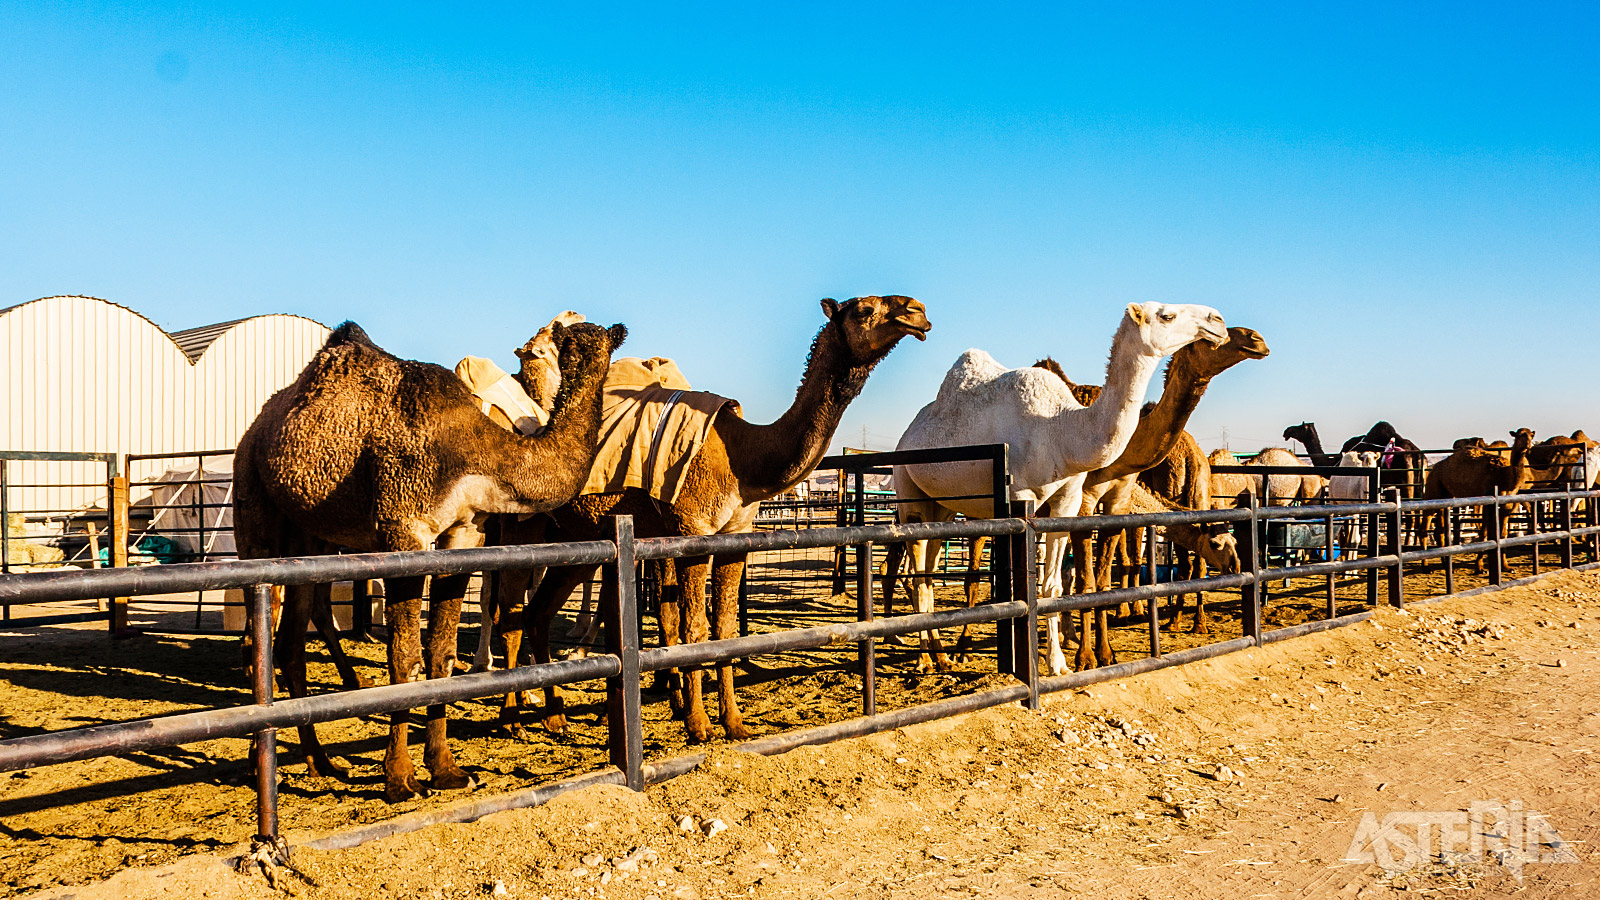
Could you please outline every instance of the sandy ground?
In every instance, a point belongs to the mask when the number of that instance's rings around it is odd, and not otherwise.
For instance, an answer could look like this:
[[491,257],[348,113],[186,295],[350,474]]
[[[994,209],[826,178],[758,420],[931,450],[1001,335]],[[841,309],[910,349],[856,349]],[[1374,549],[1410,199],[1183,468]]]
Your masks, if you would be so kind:
[[[1600,834],[1600,706],[1592,700],[1600,674],[1600,577],[1565,572],[1526,587],[1383,614],[1367,624],[1049,698],[1042,713],[1007,707],[767,759],[719,747],[701,770],[638,794],[606,786],[566,795],[543,807],[498,814],[470,825],[442,826],[344,851],[299,851],[272,888],[261,874],[240,876],[222,866],[223,853],[190,855],[161,866],[160,839],[196,848],[248,815],[249,790],[218,786],[237,765],[185,747],[160,761],[159,772],[185,772],[206,802],[176,809],[126,845],[111,828],[88,840],[69,821],[54,835],[25,824],[46,809],[63,819],[61,797],[29,792],[29,779],[80,768],[79,804],[101,813],[122,803],[150,812],[137,783],[107,779],[107,769],[137,762],[106,760],[0,777],[0,874],[16,893],[33,872],[57,883],[117,875],[105,883],[56,889],[59,897],[489,897],[540,898],[883,897],[1382,897],[1432,893],[1472,896],[1581,897],[1600,895],[1600,876],[1589,849]],[[369,806],[346,789],[320,794],[292,772],[286,776],[286,809],[309,808],[324,827],[365,819]],[[1422,819],[1444,824],[1458,843],[1439,853],[1436,823],[1429,854],[1407,857]],[[1397,826],[1378,842],[1353,842],[1368,815]],[[209,703],[225,692],[173,677],[162,691],[197,692]],[[773,697],[790,707],[796,685],[777,677]],[[831,693],[826,674],[802,679],[820,699]],[[1466,811],[1493,801],[1505,807],[1471,824]],[[1392,867],[1345,857],[1376,848]],[[309,836],[309,816],[291,821],[291,840]],[[185,788],[144,785],[178,803]],[[82,688],[115,697],[104,677]],[[34,857],[42,846],[53,859],[43,868]],[[219,812],[214,790],[231,791]]]

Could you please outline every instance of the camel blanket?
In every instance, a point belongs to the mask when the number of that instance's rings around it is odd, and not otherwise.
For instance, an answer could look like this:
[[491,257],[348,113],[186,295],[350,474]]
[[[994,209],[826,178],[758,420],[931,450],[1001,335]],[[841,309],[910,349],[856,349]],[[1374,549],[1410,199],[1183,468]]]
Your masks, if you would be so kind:
[[672,360],[660,357],[645,359],[628,357],[612,362],[603,388],[600,445],[582,494],[617,492],[629,487],[645,489],[657,501],[675,502],[690,464],[703,447],[715,418],[725,407],[740,415],[737,401],[707,392],[695,391]]
[[492,408],[499,409],[513,425],[516,431],[525,435],[533,434],[549,422],[549,414],[531,399],[517,380],[489,359],[469,356],[461,360],[455,368],[455,372],[478,400],[484,413],[488,414]]

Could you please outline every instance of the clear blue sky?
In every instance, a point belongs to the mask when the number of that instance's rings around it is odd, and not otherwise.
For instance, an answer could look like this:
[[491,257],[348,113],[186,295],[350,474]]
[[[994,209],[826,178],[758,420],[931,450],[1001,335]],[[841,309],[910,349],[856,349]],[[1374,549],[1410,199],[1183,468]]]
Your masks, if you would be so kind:
[[1202,302],[1265,334],[1274,354],[1220,376],[1190,425],[1203,444],[1255,450],[1301,419],[1314,419],[1332,444],[1384,417],[1425,445],[1531,425],[1543,435],[1600,426],[1594,389],[1600,285],[1600,11],[1594,4],[1373,4],[989,5],[477,5],[466,11],[388,4],[366,7],[0,3],[0,306],[57,293],[89,293],[133,307],[171,330],[269,311],[360,322],[391,351],[448,365],[468,352],[500,359],[561,308],[630,325],[630,354],[674,356],[698,387],[739,397],[751,419],[770,420],[790,402],[823,297],[905,292],[926,301],[935,330],[925,345],[907,341],[880,368],[843,422],[843,442],[888,448],[961,350],[976,345],[1017,366],[1052,353],[1078,381],[1098,381],[1118,315],[1129,300]]

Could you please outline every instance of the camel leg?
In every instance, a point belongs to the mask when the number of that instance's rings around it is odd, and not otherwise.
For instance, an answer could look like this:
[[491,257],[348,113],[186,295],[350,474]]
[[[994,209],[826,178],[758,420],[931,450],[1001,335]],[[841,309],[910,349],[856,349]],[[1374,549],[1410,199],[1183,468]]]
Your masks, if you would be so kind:
[[[707,608],[706,581],[710,560],[709,556],[679,557],[677,564],[679,571],[682,602],[680,625],[680,636],[683,644],[703,642],[709,637],[709,620]],[[709,717],[705,712],[702,693],[702,670],[698,666],[683,670],[681,674],[685,687],[685,726],[691,742],[702,743],[712,739],[713,733]]]
[[[990,542],[989,536],[976,536],[971,539],[969,549],[968,571],[964,585],[968,609],[978,604],[978,589],[983,580],[975,572],[980,568],[983,555]],[[958,663],[970,662],[971,645],[970,626],[963,626],[955,647],[956,659]]]
[[[423,677],[420,616],[423,578],[419,577],[389,578],[385,598],[385,620],[388,632],[388,658],[391,684],[408,683]],[[384,763],[385,779],[385,799],[391,803],[401,802],[426,791],[416,776],[408,750],[408,727],[411,711],[399,710],[391,713],[390,736]]]
[[[660,593],[658,616],[662,646],[672,646],[679,643],[681,628],[681,592],[675,560],[664,559],[659,561]],[[674,668],[657,671],[655,686],[668,692],[669,710],[675,718],[681,718],[685,709],[685,699],[681,672]]]
[[332,606],[332,584],[320,584],[316,586],[315,599],[311,606],[311,617],[328,650],[330,658],[340,675],[342,684],[347,689],[357,689],[370,686],[369,682],[360,676],[350,658],[342,648],[342,642],[333,617]]
[[[934,594],[933,579],[928,576],[936,570],[943,545],[943,541],[918,541],[913,548],[918,575],[912,579],[917,613],[928,613],[934,611]],[[937,630],[922,632],[920,653],[917,667],[919,672],[927,672],[935,669],[941,672],[948,671],[950,667],[949,661],[943,650],[942,642]]]
[[[1064,578],[1063,567],[1071,536],[1064,533],[1050,533],[1045,536],[1044,562],[1044,577],[1039,592],[1040,598],[1056,598],[1064,595]],[[1045,616],[1047,665],[1051,675],[1065,674],[1068,670],[1067,660],[1062,649],[1062,613]],[[1068,613],[1066,622],[1070,628],[1071,619]]]
[[[427,669],[429,679],[442,679],[452,676],[458,653],[458,634],[461,606],[471,575],[434,576],[432,583],[427,641]],[[435,789],[460,789],[472,785],[472,780],[455,762],[447,740],[447,705],[437,704],[427,707],[424,761],[431,774],[431,787]]]
[[1090,636],[1093,632],[1092,612],[1088,610],[1081,610],[1078,615],[1078,620],[1080,632],[1078,648],[1073,665],[1074,671],[1083,671],[1094,667],[1094,651],[1091,646]]
[[[746,562],[746,554],[727,554],[716,557],[712,570],[712,585],[715,621],[715,638],[719,640],[739,637],[739,586]],[[748,740],[751,736],[743,723],[734,691],[734,666],[730,660],[717,666],[719,709],[725,733],[730,740]]]
[[[478,643],[470,670],[474,673],[494,671],[493,643],[495,636],[506,621],[502,608],[504,602],[509,572],[502,571],[487,574],[485,588],[480,594],[480,626]],[[507,667],[514,665],[514,660],[507,659]]]
[[903,542],[894,542],[887,545],[885,567],[882,579],[882,615],[887,618],[892,616],[895,590],[899,580],[900,570],[907,555],[907,545]]
[[[275,640],[275,647],[284,687],[291,698],[308,697],[306,661],[306,630],[320,596],[317,589],[327,587],[319,585],[297,585],[287,589]],[[347,772],[346,767],[334,764],[321,744],[313,725],[302,725],[297,730],[308,775],[341,777]]]
[[[583,581],[592,577],[598,566],[566,566],[547,571],[533,596],[525,605],[523,631],[535,664],[543,664],[551,661],[550,637],[553,621],[575,587]],[[545,687],[543,727],[550,733],[559,734],[567,730],[563,699],[557,686]]]
[[[531,587],[536,587],[545,571],[541,568],[532,570],[507,570],[500,572],[496,582],[496,596],[491,608],[495,614],[493,633],[497,633],[501,642],[505,669],[510,669],[522,664],[520,657],[526,610],[526,599]],[[521,708],[531,704],[530,696],[513,690],[503,696],[497,724],[508,732],[514,739],[526,741],[532,739],[521,723]]]

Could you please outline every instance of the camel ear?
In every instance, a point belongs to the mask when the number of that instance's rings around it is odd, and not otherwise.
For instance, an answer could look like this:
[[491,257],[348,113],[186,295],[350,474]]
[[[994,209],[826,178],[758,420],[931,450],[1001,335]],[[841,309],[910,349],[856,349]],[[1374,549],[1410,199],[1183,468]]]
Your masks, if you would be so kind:
[[1134,303],[1130,303],[1127,309],[1127,316],[1136,324],[1142,326],[1148,323],[1148,319],[1141,305]]
[[827,319],[832,320],[840,308],[840,304],[834,298],[823,298],[821,301],[821,307],[824,314]]
[[610,341],[611,349],[614,351],[624,343],[628,333],[626,326],[620,323],[617,323],[610,327],[607,332]]

